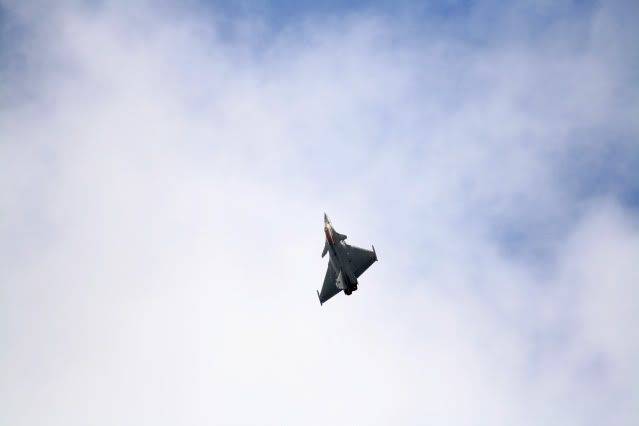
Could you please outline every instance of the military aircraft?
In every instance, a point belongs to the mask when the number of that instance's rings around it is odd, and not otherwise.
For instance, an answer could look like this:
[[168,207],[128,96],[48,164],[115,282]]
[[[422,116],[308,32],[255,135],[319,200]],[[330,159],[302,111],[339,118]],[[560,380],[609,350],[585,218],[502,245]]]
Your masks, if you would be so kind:
[[322,304],[343,290],[346,295],[350,295],[358,289],[358,279],[374,262],[378,260],[376,254],[374,246],[372,251],[350,245],[345,242],[347,236],[339,233],[334,229],[325,212],[324,214],[324,231],[326,239],[324,248],[322,254],[322,258],[329,252],[329,262],[321,292],[317,291],[321,306]]

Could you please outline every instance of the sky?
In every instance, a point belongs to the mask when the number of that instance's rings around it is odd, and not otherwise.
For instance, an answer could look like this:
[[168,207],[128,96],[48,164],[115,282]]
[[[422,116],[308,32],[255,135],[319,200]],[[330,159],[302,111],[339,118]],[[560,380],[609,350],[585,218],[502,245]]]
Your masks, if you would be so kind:
[[[639,6],[633,1],[523,1],[505,5],[492,1],[307,3],[284,1],[71,1],[51,2],[0,0],[0,382],[0,423],[4,425],[285,425],[639,425],[639,73]],[[379,260],[361,278],[358,292],[338,295],[320,307],[316,293],[323,281],[327,259],[322,259],[324,211],[350,244],[376,248]]]

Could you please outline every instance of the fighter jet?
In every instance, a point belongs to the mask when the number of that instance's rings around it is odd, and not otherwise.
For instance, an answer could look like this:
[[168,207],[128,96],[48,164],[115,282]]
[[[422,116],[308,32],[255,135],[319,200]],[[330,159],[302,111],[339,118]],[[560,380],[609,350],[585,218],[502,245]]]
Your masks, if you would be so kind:
[[322,258],[329,252],[329,262],[321,292],[318,290],[318,297],[321,305],[328,300],[343,290],[346,295],[350,295],[358,289],[358,279],[377,259],[374,245],[372,251],[350,245],[345,242],[347,236],[339,233],[334,229],[325,212],[324,214],[324,231],[326,239],[324,248],[322,254]]

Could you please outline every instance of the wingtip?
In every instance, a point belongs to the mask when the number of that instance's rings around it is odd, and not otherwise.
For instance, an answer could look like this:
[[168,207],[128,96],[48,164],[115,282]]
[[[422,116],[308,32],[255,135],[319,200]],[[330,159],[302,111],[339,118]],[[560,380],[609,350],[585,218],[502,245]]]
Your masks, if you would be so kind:
[[378,261],[377,255],[375,249],[374,245],[372,245],[373,252],[375,257],[375,261]]
[[321,298],[318,290],[316,290],[318,297],[318,298],[320,302],[320,306],[324,305],[323,304],[321,300]]

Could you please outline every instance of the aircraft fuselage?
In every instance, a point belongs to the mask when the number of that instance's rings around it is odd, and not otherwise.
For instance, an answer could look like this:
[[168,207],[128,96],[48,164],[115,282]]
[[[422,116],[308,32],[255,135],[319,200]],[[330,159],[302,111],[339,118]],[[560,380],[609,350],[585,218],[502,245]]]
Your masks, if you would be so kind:
[[350,266],[350,262],[348,260],[348,250],[349,246],[344,241],[337,238],[331,224],[327,221],[325,225],[325,233],[329,257],[329,263],[338,277],[337,287],[345,291],[345,293],[349,294],[353,291],[357,290],[358,281]]

